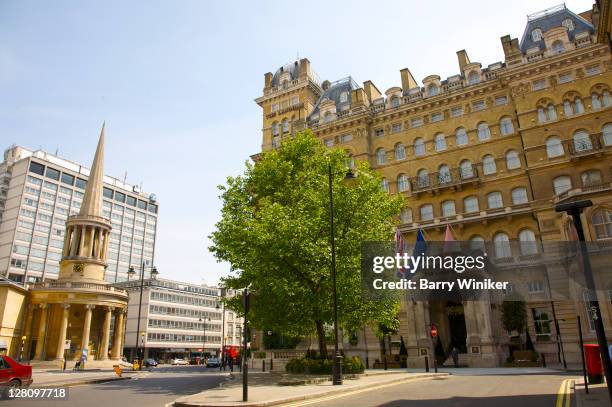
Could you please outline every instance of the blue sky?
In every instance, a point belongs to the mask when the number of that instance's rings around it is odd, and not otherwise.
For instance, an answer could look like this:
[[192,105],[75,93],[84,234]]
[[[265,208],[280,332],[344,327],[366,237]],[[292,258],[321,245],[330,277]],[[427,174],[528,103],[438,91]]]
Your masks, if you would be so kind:
[[[161,205],[155,261],[162,277],[197,282],[214,283],[229,270],[228,264],[219,264],[207,250],[207,237],[219,216],[218,184],[243,170],[245,160],[261,148],[261,110],[252,100],[262,94],[263,74],[299,57],[308,57],[321,79],[335,80],[350,75],[359,83],[371,79],[381,91],[400,84],[399,70],[407,66],[418,81],[432,73],[445,77],[458,73],[456,50],[466,49],[471,59],[486,65],[504,59],[499,37],[509,34],[520,39],[526,22],[526,15],[558,4],[554,1],[519,0],[513,1],[378,1],[244,2],[232,1],[58,1],[0,0],[0,149],[13,144],[59,152],[60,156],[89,165],[102,121],[107,120],[106,173],[139,184],[147,191],[156,193]],[[569,0],[566,5],[576,13],[590,9],[593,2]]]

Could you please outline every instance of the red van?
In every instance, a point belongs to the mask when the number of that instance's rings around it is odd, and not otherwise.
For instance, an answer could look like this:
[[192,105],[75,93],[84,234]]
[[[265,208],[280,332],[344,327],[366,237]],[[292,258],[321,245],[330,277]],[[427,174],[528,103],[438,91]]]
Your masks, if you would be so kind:
[[33,382],[32,377],[32,366],[21,364],[7,356],[0,356],[0,386],[29,386]]

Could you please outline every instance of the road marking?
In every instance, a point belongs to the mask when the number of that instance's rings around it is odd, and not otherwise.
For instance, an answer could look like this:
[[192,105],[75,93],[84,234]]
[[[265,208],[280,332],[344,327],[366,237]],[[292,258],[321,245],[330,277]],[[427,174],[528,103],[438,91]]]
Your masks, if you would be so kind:
[[422,377],[424,378],[419,378],[384,384],[376,386],[363,389],[358,389],[344,393],[306,400],[302,400],[292,403],[282,404],[283,407],[296,407],[314,404],[332,400],[339,398],[353,395],[394,386],[429,379],[432,377]]
[[570,384],[572,379],[564,379],[561,384],[559,390],[557,394],[556,407],[570,407],[571,399],[571,388]]

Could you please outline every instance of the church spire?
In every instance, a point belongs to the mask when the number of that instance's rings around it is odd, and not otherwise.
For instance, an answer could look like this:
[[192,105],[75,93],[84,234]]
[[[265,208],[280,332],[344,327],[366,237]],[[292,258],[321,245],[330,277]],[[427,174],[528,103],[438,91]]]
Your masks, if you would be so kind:
[[101,212],[103,191],[103,183],[104,171],[103,167],[104,157],[104,137],[105,123],[103,123],[99,140],[91,168],[90,174],[79,215],[101,216]]

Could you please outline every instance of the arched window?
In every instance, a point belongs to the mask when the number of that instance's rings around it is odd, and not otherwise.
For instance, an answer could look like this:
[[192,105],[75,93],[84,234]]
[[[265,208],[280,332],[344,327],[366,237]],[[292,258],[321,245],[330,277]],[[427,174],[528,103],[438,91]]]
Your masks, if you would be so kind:
[[483,174],[488,175],[496,173],[496,165],[495,158],[491,155],[485,155],[482,162],[483,164]]
[[538,118],[538,122],[542,123],[547,121],[547,117],[544,108],[540,107],[537,110]]
[[606,107],[610,106],[610,94],[608,90],[604,90],[602,93],[602,103],[604,107]]
[[377,163],[380,165],[382,165],[386,163],[386,152],[383,148],[379,148],[376,152],[377,159]]
[[551,136],[546,141],[546,150],[548,158],[552,158],[562,156],[564,155],[564,151],[563,146],[560,139],[555,136]]
[[574,148],[576,152],[589,151],[593,149],[593,145],[588,133],[583,130],[579,130],[574,133],[573,138],[573,142]]
[[354,158],[350,153],[346,160],[346,165],[350,170],[355,169],[355,162]]
[[479,210],[479,205],[478,198],[475,196],[469,196],[465,198],[464,198],[463,202],[464,212],[467,213],[471,213],[478,212]]
[[568,18],[562,21],[562,26],[566,28],[569,31],[573,31],[574,29],[574,25],[572,20]]
[[392,98],[391,99],[391,106],[394,107],[394,108],[399,106],[400,104],[400,99],[398,97],[394,97]]
[[603,208],[595,211],[592,217],[592,224],[595,229],[596,239],[606,239],[612,237],[612,213],[609,209]]
[[500,258],[504,258],[511,257],[512,254],[509,240],[508,235],[504,233],[497,233],[494,237],[495,257]]
[[519,233],[520,251],[521,255],[529,255],[538,253],[536,240],[534,232],[528,229],[524,229]]
[[512,121],[510,117],[505,117],[500,120],[500,130],[502,135],[509,135],[514,133],[514,131]]
[[433,84],[430,84],[428,87],[428,96],[434,96],[438,94],[439,93],[439,89],[437,85]]
[[460,175],[462,179],[469,179],[473,177],[474,177],[474,169],[472,164],[470,160],[465,159],[460,162]]
[[404,224],[412,223],[413,222],[413,218],[412,209],[410,208],[404,208],[401,210],[400,217],[401,223]]
[[405,148],[403,144],[402,143],[398,143],[395,147],[395,159],[398,160],[404,160],[406,157]]
[[439,184],[445,184],[450,183],[452,179],[451,177],[451,173],[449,168],[447,164],[443,164],[439,166],[438,175],[438,180]]
[[598,169],[594,169],[592,170],[588,170],[582,173],[581,176],[582,185],[586,187],[590,186],[599,185],[602,183],[602,178],[601,171],[597,170]]
[[511,193],[512,195],[512,203],[515,205],[524,204],[528,202],[527,190],[523,187],[519,187],[512,189]]
[[435,147],[436,151],[443,151],[447,148],[445,136],[444,134],[440,133],[435,136]]
[[420,187],[425,187],[429,185],[429,175],[427,169],[420,169],[417,173],[417,185]]
[[564,100],[563,104],[564,110],[564,114],[567,116],[572,116],[574,113],[574,111],[571,104],[568,100]]
[[509,150],[506,154],[506,165],[507,169],[516,169],[521,167],[521,163],[519,157],[518,152],[514,150]]
[[561,40],[557,40],[553,42],[552,46],[552,50],[554,54],[559,54],[565,51],[565,49],[562,41]]
[[468,78],[468,84],[471,85],[476,84],[480,82],[480,76],[477,72],[473,71],[469,73]]
[[491,209],[495,209],[502,208],[503,206],[503,202],[501,192],[495,191],[497,192],[492,192],[488,194],[487,193],[487,198],[488,208]]
[[422,221],[426,221],[434,219],[433,218],[433,206],[430,204],[425,204],[420,207],[420,218]]
[[283,133],[288,133],[289,131],[289,123],[287,119],[284,119],[282,122],[282,129]]
[[558,195],[571,189],[572,188],[572,184],[571,179],[569,176],[559,176],[555,178],[554,177],[553,183],[554,195]]
[[584,113],[584,108],[582,100],[580,97],[576,97],[574,100],[575,111],[577,114]]
[[399,192],[404,192],[408,190],[409,188],[409,184],[407,175],[403,174],[400,174],[397,179],[397,187]]
[[556,109],[555,107],[552,103],[547,106],[548,114],[548,120],[556,120],[557,118]]
[[483,237],[478,235],[474,236],[470,238],[470,243],[469,245],[471,250],[484,250],[485,246],[485,242]]
[[458,128],[456,131],[456,145],[459,146],[463,146],[468,144],[468,137],[465,129],[463,128]]
[[274,136],[279,135],[279,126],[277,122],[274,122],[272,125],[271,130],[272,128],[272,133]]
[[542,30],[539,28],[535,28],[537,29],[532,30],[531,35],[532,41],[536,42],[541,40],[542,38]]
[[419,137],[414,140],[414,151],[416,156],[421,156],[425,154],[425,143],[423,139]]
[[390,189],[389,188],[389,181],[385,178],[384,177],[381,181],[381,189],[386,192],[388,193]]
[[480,141],[484,141],[489,139],[491,135],[489,127],[487,123],[482,122],[478,124],[477,128],[478,136],[478,140]]
[[599,96],[597,93],[592,93],[591,97],[592,101],[591,99],[592,108],[595,109],[599,109],[601,108],[601,104]]
[[442,210],[442,216],[445,217],[454,216],[456,213],[455,202],[452,200],[443,201],[441,206]]
[[348,101],[348,92],[345,91],[340,94],[340,103],[344,103]]
[[605,145],[608,146],[612,145],[612,123],[607,123],[609,124],[604,125],[602,129],[603,139]]

